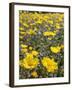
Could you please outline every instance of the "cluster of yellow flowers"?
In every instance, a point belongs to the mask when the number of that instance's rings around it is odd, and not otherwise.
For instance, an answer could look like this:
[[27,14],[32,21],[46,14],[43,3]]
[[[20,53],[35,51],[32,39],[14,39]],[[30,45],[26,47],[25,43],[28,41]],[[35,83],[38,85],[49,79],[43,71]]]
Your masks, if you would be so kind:
[[[36,23],[42,23],[44,21],[49,23],[52,24],[54,23],[52,19],[52,18],[57,18],[55,22],[61,22],[63,17],[64,17],[64,14],[54,13],[44,13],[46,14],[42,13],[36,13],[38,12],[33,13],[23,12],[20,14],[20,21],[22,24],[22,20],[24,16],[26,21],[27,20],[28,20],[26,17],[30,17],[28,23],[29,22],[32,20],[36,21]],[[23,25],[28,26],[26,24]],[[57,16],[58,17],[56,17],[56,16]]]
[[[41,70],[47,71],[47,76],[50,72],[50,74],[55,74],[53,73],[58,74],[55,72],[57,72],[59,68],[58,67],[59,63],[58,63],[56,58],[55,57],[56,54],[63,52],[64,47],[63,43],[63,38],[62,39],[59,39],[59,35],[63,35],[64,21],[64,14],[62,13],[48,13],[36,12],[20,11],[19,12],[19,32],[20,48],[20,58],[19,63],[20,67],[26,70],[30,71],[30,75],[33,77],[39,77],[40,70],[39,69],[39,65],[41,68]],[[53,40],[60,42],[55,44],[55,43],[56,42],[52,43]],[[49,52],[45,51],[48,50]],[[40,41],[40,46],[39,44]],[[44,51],[43,53],[41,52]],[[61,42],[60,40],[61,40],[62,40]],[[42,77],[44,77],[43,75]],[[54,56],[51,56],[52,55]],[[51,58],[52,57],[54,58]],[[41,77],[41,74],[40,75]]]
[[20,30],[20,34],[23,35],[28,35],[26,34],[32,35],[36,35],[36,32],[34,30],[30,29],[28,30],[30,31],[24,31],[23,28],[19,28]]
[[[31,53],[27,53],[25,58],[22,60],[20,60],[20,66],[25,68],[28,69],[32,69],[36,68],[39,63],[39,59],[37,57],[33,57],[37,55],[36,51],[35,51]],[[53,73],[58,69],[58,65],[57,64],[54,60],[55,59],[51,59],[48,57],[43,57],[42,61],[41,59],[42,64],[47,70],[49,72]],[[35,74],[34,72],[32,75]]]
[[[29,45],[21,44],[21,46],[22,50],[21,48],[22,52],[23,52],[27,55],[26,56],[23,60],[20,60],[20,66],[25,68],[28,69],[32,69],[36,67],[38,63],[38,58],[36,57],[38,54],[38,52],[34,50],[31,49],[33,49],[30,45],[29,47],[27,46]],[[28,53],[28,49],[28,48],[29,48],[29,50],[32,52]]]
[[[64,45],[60,45],[62,46],[51,46],[50,49],[53,53],[59,53],[61,50],[62,49],[64,48]],[[21,43],[22,50],[21,48],[22,52],[27,52],[28,51],[27,47],[29,46],[22,44]],[[38,52],[34,50],[32,50],[32,47],[30,45],[29,50],[33,51],[32,52],[30,52],[34,55],[38,55]]]
[[28,51],[27,47],[29,46],[22,44],[21,45],[21,49],[22,47],[21,51],[23,52],[27,52]]
[[[23,52],[27,52],[26,53],[26,57],[22,60],[20,60],[20,66],[27,69],[32,69],[36,68],[39,63],[39,58],[38,60],[37,55],[40,54],[36,51],[31,49],[33,48],[30,46],[29,48],[31,51],[29,54],[28,51],[27,53],[28,49],[27,50],[28,46],[23,44],[21,44],[22,50]],[[49,72],[54,73],[58,68],[58,64],[55,62],[53,58],[52,59],[48,57],[43,57],[42,61],[41,59],[42,64],[47,70]],[[50,47],[50,48],[53,53],[59,53],[62,48],[64,48],[64,45],[60,45],[62,46],[53,47],[55,46]],[[32,75],[33,76],[37,77],[38,76],[36,72],[33,72]]]
[[[53,31],[60,29],[62,26],[61,24],[60,26],[60,22],[64,21],[63,20],[64,14],[54,13],[55,14],[51,13],[47,13],[43,14],[44,13],[38,13],[36,12],[34,13],[22,12],[19,17],[20,21],[20,23],[23,25],[19,28],[21,32],[19,33],[25,34],[36,35],[35,29],[34,30],[35,24],[37,26],[37,24],[44,24],[44,22],[48,23],[44,25],[48,28],[48,30],[52,29],[51,28],[50,24],[51,25],[55,27],[54,28],[55,30]],[[57,34],[53,32],[47,32],[49,31],[46,32],[43,33],[45,37],[46,36],[51,36],[49,35],[54,36]],[[30,30],[27,31],[26,30],[25,32],[24,27]],[[53,18],[57,18],[55,19],[53,21]],[[32,22],[33,21],[33,23],[29,23]],[[37,28],[36,29],[39,30]],[[27,17],[28,17],[28,18],[27,19]],[[24,19],[24,20],[23,21],[23,19]],[[25,22],[26,22],[26,23],[25,24]],[[23,33],[23,31],[24,31],[24,32]]]
[[21,49],[22,47],[21,51],[27,54],[28,54],[28,50],[30,50],[32,55],[37,56],[38,54],[38,52],[32,49],[34,48],[31,46],[28,47],[28,45],[22,44],[21,45]]

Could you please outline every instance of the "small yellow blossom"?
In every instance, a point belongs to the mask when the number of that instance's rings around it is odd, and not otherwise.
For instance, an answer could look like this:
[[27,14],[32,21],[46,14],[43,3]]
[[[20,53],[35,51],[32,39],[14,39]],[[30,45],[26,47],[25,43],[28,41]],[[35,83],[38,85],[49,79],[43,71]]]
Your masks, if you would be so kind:
[[50,48],[53,53],[59,53],[61,49],[61,47],[59,46],[55,47],[54,46],[50,47]]
[[48,40],[52,40],[52,38],[48,38]]
[[38,31],[38,30],[35,26],[34,31]]
[[42,23],[42,20],[39,20],[35,23],[40,24]]
[[30,27],[31,26],[35,25],[35,23],[30,23]]
[[55,33],[59,32],[59,30],[54,30],[54,34]]
[[48,57],[44,57],[42,60],[42,62],[43,66],[48,70],[46,71],[53,73],[58,69],[58,65],[57,64],[54,60],[55,59],[51,59]]
[[34,56],[30,53],[26,53],[26,57],[32,59],[33,57]]
[[58,20],[60,23],[62,21],[62,17],[59,17]]
[[38,75],[36,71],[34,71],[30,74],[34,77],[38,77]]
[[53,21],[51,20],[48,21],[49,24],[53,24]]
[[36,33],[35,31],[30,29],[28,32],[28,34],[33,35],[37,34]]
[[64,48],[64,45],[61,45],[61,48]]
[[27,48],[29,46],[22,44],[21,45],[22,48]]
[[22,27],[20,27],[19,30],[23,31],[25,29]]
[[56,23],[56,29],[60,29],[60,27],[61,29],[60,24]]
[[37,56],[38,54],[38,52],[36,51],[32,51],[32,55]]
[[20,39],[23,39],[23,36],[19,36]]
[[27,33],[23,31],[24,32],[20,32],[20,34],[25,35]]
[[45,36],[55,36],[57,34],[53,32],[47,32],[47,31],[42,34]]
[[30,45],[29,50],[32,50],[32,47]]
[[24,49],[21,49],[21,51],[26,53],[28,51],[25,47]]
[[28,28],[30,26],[28,24],[24,23],[23,24],[24,26]]

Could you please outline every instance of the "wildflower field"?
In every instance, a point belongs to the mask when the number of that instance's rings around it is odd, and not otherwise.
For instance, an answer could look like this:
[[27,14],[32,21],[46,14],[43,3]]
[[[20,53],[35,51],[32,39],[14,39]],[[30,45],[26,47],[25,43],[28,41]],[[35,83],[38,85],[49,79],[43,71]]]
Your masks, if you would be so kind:
[[24,11],[20,10],[19,13],[19,79],[37,78],[44,78],[59,77],[63,77],[64,75],[64,15],[63,13],[47,12]]

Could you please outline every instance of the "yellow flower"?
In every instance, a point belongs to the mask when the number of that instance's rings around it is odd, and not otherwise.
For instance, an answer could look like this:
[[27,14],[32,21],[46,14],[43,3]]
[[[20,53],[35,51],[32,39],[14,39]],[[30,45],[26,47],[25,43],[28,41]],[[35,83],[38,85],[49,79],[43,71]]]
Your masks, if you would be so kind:
[[64,48],[64,45],[61,45],[61,48]]
[[56,47],[52,46],[54,47],[50,47],[51,51],[54,53],[59,53],[61,49],[62,48],[58,46]]
[[33,57],[34,56],[30,53],[26,53],[26,57],[32,59]]
[[42,23],[42,20],[39,20],[35,23],[40,24]]
[[45,16],[44,16],[43,20],[46,21],[47,21],[48,18],[49,20],[49,16],[47,15]]
[[60,23],[62,21],[62,17],[59,17],[58,20]]
[[29,51],[25,48],[20,50],[23,52],[25,52]]
[[30,29],[28,32],[28,34],[33,35],[37,34],[36,33],[35,31]]
[[49,24],[53,24],[53,21],[51,20],[48,21]]
[[28,28],[29,27],[28,24],[24,23],[23,24],[24,26]]
[[42,60],[42,62],[43,66],[48,70],[46,71],[53,73],[58,69],[58,65],[57,64],[54,60],[55,59],[51,59],[47,57],[44,57]]
[[38,77],[38,75],[36,71],[34,71],[30,74],[34,77]]
[[47,32],[47,31],[42,34],[45,36],[55,36],[57,34],[53,32]]
[[29,50],[32,50],[32,47],[30,45]]
[[33,69],[37,67],[38,63],[38,58],[34,58],[33,55],[28,53],[26,57],[26,58],[23,59],[21,63],[21,66],[27,69]]
[[30,23],[31,26],[35,25],[35,23]]
[[25,29],[22,27],[20,27],[19,30],[23,31]]
[[20,34],[25,35],[27,33],[25,32],[20,32]]
[[38,31],[38,30],[35,26],[34,31]]
[[22,44],[21,45],[22,48],[27,48],[29,46]]
[[59,32],[59,30],[54,30],[54,34],[55,33]]
[[37,56],[38,54],[38,52],[36,51],[32,51],[32,55]]
[[48,40],[52,40],[52,38],[48,38]]
[[60,24],[56,23],[56,29],[60,29],[60,27],[61,29]]

